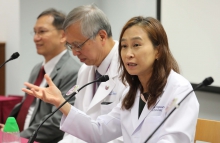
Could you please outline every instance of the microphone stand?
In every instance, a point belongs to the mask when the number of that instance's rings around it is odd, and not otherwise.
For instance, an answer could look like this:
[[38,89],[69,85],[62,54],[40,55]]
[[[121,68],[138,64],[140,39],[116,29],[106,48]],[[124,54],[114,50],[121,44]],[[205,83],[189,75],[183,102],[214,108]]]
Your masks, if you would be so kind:
[[196,89],[191,90],[181,101],[177,104],[178,106],[172,109],[172,111],[167,115],[168,116],[164,118],[164,119],[158,126],[150,135],[144,142],[144,143],[148,143],[146,142],[150,140],[150,139],[154,134],[161,126],[168,118],[180,105],[190,94],[191,93],[194,91],[195,91],[200,88],[204,86],[210,85],[214,80],[213,81],[212,77],[208,77],[210,78],[207,78],[201,83],[196,87],[194,88]]
[[0,68],[5,65],[5,64],[11,60],[13,60],[11,58],[9,59],[3,63],[0,67]]
[[9,59],[6,61],[1,65],[0,64],[0,68],[8,62],[15,59],[19,57],[21,55],[17,52],[16,52],[12,54],[10,58],[11,59]]
[[[101,80],[103,79],[100,78],[104,77],[102,78],[109,78],[105,75],[102,76],[98,79],[89,83],[86,84],[77,90],[78,92],[73,92],[68,99],[64,102],[54,111],[46,118],[44,119],[46,120],[43,120],[41,124],[38,126],[37,130],[34,131],[28,142],[29,143],[33,143],[34,142],[37,135],[37,131],[38,132],[40,128],[48,118],[49,118],[56,112],[74,96],[75,96],[75,94],[79,92],[79,91],[88,85],[96,82],[106,82]],[[106,81],[109,79],[105,79]]]

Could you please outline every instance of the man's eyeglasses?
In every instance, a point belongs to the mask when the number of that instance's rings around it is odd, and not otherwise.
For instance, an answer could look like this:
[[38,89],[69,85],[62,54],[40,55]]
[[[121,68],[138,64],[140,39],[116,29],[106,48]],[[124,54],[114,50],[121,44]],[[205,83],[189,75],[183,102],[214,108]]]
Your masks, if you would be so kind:
[[47,33],[48,32],[55,30],[63,30],[61,29],[52,29],[50,30],[42,29],[40,30],[31,32],[31,35],[35,36],[36,35],[41,37]]
[[67,42],[66,41],[66,45],[65,43],[67,49],[70,50],[74,49],[75,51],[79,51],[83,48],[82,47],[91,37],[87,39],[81,44],[79,45],[72,43],[74,44],[71,44]]

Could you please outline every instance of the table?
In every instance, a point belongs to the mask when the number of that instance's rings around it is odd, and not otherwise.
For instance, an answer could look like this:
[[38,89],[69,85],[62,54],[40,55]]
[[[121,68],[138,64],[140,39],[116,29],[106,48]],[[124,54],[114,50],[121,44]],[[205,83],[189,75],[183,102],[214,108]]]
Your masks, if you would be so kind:
[[[27,143],[28,141],[28,139],[24,138],[21,137],[21,143]],[[0,142],[2,138],[2,131],[0,131]],[[35,142],[33,143],[38,143],[36,142]]]
[[6,124],[5,123],[5,122],[11,111],[17,103],[21,102],[22,100],[22,96],[7,96],[9,97],[4,96],[0,96],[0,123]]

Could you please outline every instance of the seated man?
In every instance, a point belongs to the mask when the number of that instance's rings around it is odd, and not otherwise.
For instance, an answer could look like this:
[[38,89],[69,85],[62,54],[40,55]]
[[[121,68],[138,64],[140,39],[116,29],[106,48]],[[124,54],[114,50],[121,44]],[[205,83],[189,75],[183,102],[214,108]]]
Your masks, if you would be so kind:
[[[94,80],[99,75],[109,75],[109,80],[105,82],[89,85],[80,91],[76,96],[75,104],[74,106],[82,111],[86,112],[92,119],[96,119],[100,115],[106,114],[110,112],[119,102],[121,98],[122,93],[125,89],[125,85],[119,80],[119,73],[118,69],[119,65],[118,58],[118,41],[112,39],[111,26],[105,14],[97,7],[93,5],[88,5],[84,6],[80,6],[73,9],[67,16],[65,21],[63,25],[65,32],[67,40],[67,46],[73,53],[76,56],[84,63],[80,69],[78,74],[77,85],[81,86],[85,84]],[[58,143],[80,143],[85,142],[69,134],[65,134],[64,139]],[[111,142],[123,142],[122,138],[119,138]]]
[[[49,9],[42,12],[38,17],[36,23],[34,27],[34,41],[36,45],[36,49],[38,54],[44,56],[44,61],[36,65],[33,69],[30,75],[29,82],[39,86],[43,87],[47,86],[46,82],[43,78],[44,74],[48,74],[56,85],[61,91],[66,100],[68,97],[65,95],[70,88],[76,84],[77,77],[78,71],[80,67],[80,62],[76,61],[70,54],[66,49],[65,45],[66,39],[62,25],[65,19],[65,15],[62,13],[54,9]],[[20,135],[25,138],[30,138],[34,132],[45,118],[57,108],[51,104],[46,103],[41,100],[35,98],[31,98],[31,96],[26,94],[24,98],[21,103],[17,104],[12,111],[10,115],[16,118],[21,132]],[[58,111],[43,124],[39,130],[36,139],[37,142],[48,143],[54,143],[59,141],[64,136],[64,132],[59,129],[59,125],[62,113]],[[74,105],[74,97],[69,102]]]

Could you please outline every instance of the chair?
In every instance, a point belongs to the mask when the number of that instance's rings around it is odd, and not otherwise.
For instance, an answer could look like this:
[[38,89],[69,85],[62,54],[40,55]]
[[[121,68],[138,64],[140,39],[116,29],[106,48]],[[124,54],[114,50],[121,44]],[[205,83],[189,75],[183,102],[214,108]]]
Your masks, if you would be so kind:
[[197,122],[195,137],[194,142],[196,143],[196,141],[203,141],[213,143],[220,143],[220,121],[209,120],[205,119],[198,119]]

